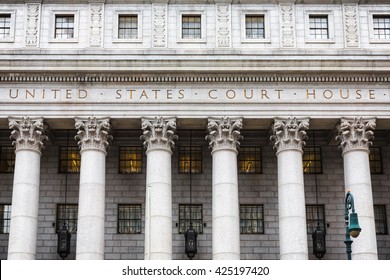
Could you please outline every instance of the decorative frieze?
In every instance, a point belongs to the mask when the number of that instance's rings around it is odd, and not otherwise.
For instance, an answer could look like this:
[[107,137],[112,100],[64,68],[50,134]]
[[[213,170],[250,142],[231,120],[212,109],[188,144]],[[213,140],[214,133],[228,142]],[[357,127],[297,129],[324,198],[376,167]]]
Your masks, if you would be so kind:
[[166,47],[167,45],[167,5],[165,4],[152,4],[153,16],[153,47]]
[[376,124],[376,118],[363,118],[342,118],[340,123],[338,126],[338,134],[335,139],[339,142],[339,148],[342,149],[342,154],[343,154],[351,150],[365,150],[369,153],[369,147],[371,146],[374,139],[374,135],[373,130],[375,130]]
[[103,24],[103,20],[104,4],[100,3],[92,3],[89,5],[90,27],[90,46],[93,47],[100,47],[102,46]]
[[25,40],[26,46],[33,47],[37,47],[38,45],[39,31],[39,21],[41,8],[41,4],[39,3],[27,3],[26,6],[26,36]]
[[358,21],[358,5],[356,4],[344,4],[343,7],[344,26],[345,34],[345,43],[346,47],[359,47],[359,42]]
[[240,144],[240,142],[243,138],[240,131],[242,128],[242,118],[234,118],[225,117],[221,118],[208,118],[208,135],[206,136],[206,140],[209,141],[209,147],[213,153],[216,150],[224,149],[224,150],[228,149],[236,151]]
[[295,20],[294,9],[294,4],[286,3],[284,4],[280,4],[279,7],[280,14],[281,32],[281,37],[282,47],[295,47],[295,25],[294,18]]
[[82,118],[75,118],[75,127],[78,132],[75,138],[78,142],[79,147],[81,151],[88,149],[93,149],[100,150],[106,152],[109,143],[112,139],[112,135],[109,135],[110,129],[110,125],[109,118],[103,118],[99,119],[95,117],[86,119]]
[[12,129],[10,139],[13,140],[12,145],[15,147],[16,151],[24,149],[37,151],[37,152],[41,153],[41,150],[45,147],[43,142],[48,140],[48,136],[44,135],[45,131],[45,126],[42,118],[32,118],[28,117],[16,118],[9,117],[9,128]]
[[216,11],[217,17],[216,17],[217,39],[217,47],[230,47],[231,45],[231,5],[227,4],[216,4]]
[[295,118],[288,118],[284,119],[280,118],[275,118],[274,123],[272,129],[272,135],[270,139],[274,142],[274,148],[276,151],[276,153],[286,150],[298,150],[303,152],[303,148],[306,143],[304,142],[307,138],[306,130],[310,129],[309,128],[309,118],[298,119],[294,117]]
[[171,152],[175,145],[174,141],[178,139],[178,135],[175,135],[176,127],[176,118],[169,118],[157,117],[155,118],[142,118],[142,125],[143,135],[139,138],[144,141],[143,144],[146,150],[149,151],[155,149],[163,149],[167,150]]

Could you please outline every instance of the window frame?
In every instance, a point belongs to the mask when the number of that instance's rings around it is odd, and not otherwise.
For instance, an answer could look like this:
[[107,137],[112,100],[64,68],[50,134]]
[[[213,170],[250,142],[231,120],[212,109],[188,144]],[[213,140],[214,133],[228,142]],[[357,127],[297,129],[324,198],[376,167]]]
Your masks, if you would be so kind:
[[[177,34],[177,43],[195,43],[197,44],[202,43],[206,43],[206,39],[207,23],[206,21],[207,19],[205,10],[179,10],[177,14],[177,27],[178,25]],[[183,25],[183,16],[200,16],[201,22],[200,24],[201,28],[201,37],[199,38],[184,38],[182,37]]]
[[376,38],[374,32],[374,17],[377,16],[383,16],[381,17],[388,16],[390,19],[390,10],[386,10],[388,11],[369,11],[368,13],[369,33],[369,39],[370,43],[379,44],[389,44],[390,42],[390,38]]
[[[321,146],[307,145],[303,148],[304,152],[302,156],[302,160],[303,172],[305,174],[322,174],[323,172],[323,163],[322,150]],[[321,163],[320,164],[320,171],[309,172],[305,172],[305,155],[313,154],[305,152],[309,149],[318,149],[319,151],[320,158],[318,160],[315,156],[314,162],[315,166],[313,168],[307,167],[310,169],[308,170],[315,168],[313,169],[317,169],[317,162]],[[314,150],[314,155],[315,155],[317,155],[317,151]]]
[[[180,234],[184,234],[187,230],[189,228],[190,222],[191,220],[193,223],[193,227],[196,231],[199,234],[203,234],[203,230],[204,226],[203,222],[204,222],[203,208],[203,204],[191,204],[187,203],[189,204],[179,204],[178,211],[178,233]],[[190,218],[190,219],[186,218],[182,218],[182,214],[181,210],[183,206],[184,208],[184,212],[187,207],[192,207],[190,208],[196,207],[200,207],[200,212],[201,218],[199,219]],[[198,221],[197,222],[198,227],[194,225],[194,221]],[[191,212],[192,217],[194,212]],[[185,211],[184,216],[186,213]],[[182,229],[183,226],[183,231]]]
[[[240,204],[239,206],[239,210],[240,218],[239,216],[240,222],[240,234],[248,235],[251,234],[265,234],[265,229],[264,210],[264,204]],[[261,218],[259,219],[246,219],[242,218],[243,211],[243,207],[261,207]],[[255,232],[252,230],[253,226],[251,224],[250,227],[251,231],[245,230],[247,231],[242,230],[249,226],[245,225],[243,225],[243,221],[257,221],[261,221],[261,229],[259,232]],[[253,211],[249,212],[252,213],[252,212]]]
[[[70,203],[58,203],[56,206],[56,232],[57,234],[62,227],[63,223],[60,222],[64,220],[67,221],[67,228],[70,233],[77,233],[78,217],[78,211],[79,209],[78,204]],[[65,217],[65,219],[60,219],[59,214],[60,216],[60,210],[59,212],[60,207],[70,207],[76,209],[75,213],[75,218]],[[71,229],[70,226],[70,221],[72,221],[73,226]],[[68,214],[69,216],[69,212],[67,212]]]
[[[2,211],[3,215],[0,216],[0,234],[9,234],[11,218],[12,209],[12,205],[10,204],[1,203],[0,206],[2,207]],[[5,210],[4,208],[6,207],[10,209],[9,210]],[[8,230],[3,230],[6,229]],[[8,217],[5,217],[6,216]]]
[[[246,44],[257,43],[271,43],[270,30],[271,27],[269,15],[269,10],[241,10],[241,16],[240,14],[241,24],[241,43]],[[264,19],[264,37],[262,38],[247,38],[246,35],[246,16],[262,16]]]
[[[59,146],[59,152],[58,169],[58,173],[63,174],[80,174],[81,162],[81,157],[79,147],[75,146],[70,146],[63,145]],[[69,155],[69,148],[73,149],[78,152],[78,158],[76,159],[79,163],[78,168],[80,170],[76,171],[69,171],[69,167],[68,162],[74,160],[74,159],[68,157]],[[62,159],[61,157],[63,149],[64,148],[66,148],[65,153],[66,151],[66,159]],[[66,161],[67,165],[66,163],[67,168],[66,171],[62,170],[62,162],[65,161]]]
[[[13,164],[12,166],[8,165],[8,169],[12,167],[12,171],[2,171],[2,166],[0,166],[0,174],[12,174],[14,173],[15,165],[15,148],[12,146],[4,146],[0,145],[0,164],[4,162],[6,162],[10,160],[13,160]],[[4,148],[7,150],[5,154],[7,156],[3,158],[3,148]],[[9,158],[7,157],[11,155],[7,153],[10,152],[12,152],[12,156]]]
[[[178,148],[178,173],[181,174],[202,174],[203,168],[203,151],[202,146],[196,145],[191,145],[193,146],[187,145],[180,145]],[[181,162],[186,160],[182,160],[181,155],[182,157],[183,152],[187,152],[190,154],[191,160],[191,168],[192,169],[187,172],[183,171],[181,168]],[[198,170],[193,171],[196,166],[196,164],[194,168],[192,165],[195,161],[200,163],[200,169]],[[193,158],[194,153],[197,153],[195,152],[199,152],[200,158],[199,160],[195,158]],[[188,148],[188,150],[184,151],[182,149],[184,148]],[[194,152],[193,148],[194,149],[196,150]]]
[[[118,204],[117,209],[117,234],[142,234],[142,216],[143,218],[142,211],[142,204]],[[129,209],[133,208],[139,210],[138,213],[134,214],[139,214],[139,218],[130,219],[121,219],[120,210],[121,207],[128,207]],[[120,221],[122,221],[129,222],[134,221],[136,225],[132,227],[135,228],[135,231],[130,231],[132,230],[126,231],[121,231],[120,228],[125,228],[120,226]],[[127,214],[133,214],[135,213],[130,212]],[[130,225],[128,227],[131,229]],[[140,230],[138,232],[137,228],[138,229]]]
[[[389,234],[388,229],[387,212],[386,205],[380,204],[382,205],[376,204],[374,206],[374,217],[375,223],[376,235],[387,235]],[[380,223],[381,222],[385,223],[383,224],[384,232],[382,232],[378,233],[378,223]],[[384,217],[379,218],[375,213],[377,213],[379,207],[384,209],[380,209],[382,210],[380,211],[384,213]]]
[[[370,168],[370,174],[383,174],[383,163],[382,150],[380,146],[373,146],[371,147],[370,148],[369,160]],[[378,171],[373,172],[373,164],[371,164],[375,162],[375,163],[379,162],[379,166],[380,170]],[[370,158],[372,157],[376,157],[374,156],[378,155],[373,153],[377,151],[379,154],[379,159],[375,158]]]
[[[118,153],[119,151],[118,158],[119,163],[118,166],[118,173],[121,174],[143,174],[143,163],[144,157],[143,150],[142,146],[119,146],[119,148]],[[131,172],[122,172],[121,162],[126,162],[126,160],[121,158],[122,152],[123,154],[123,149],[129,149],[129,152],[131,152],[131,149],[136,149],[135,153],[140,155],[140,160],[135,159],[135,162],[140,162],[139,171]]]
[[[322,229],[326,232],[326,212],[325,205],[323,204],[306,204],[305,208],[306,218],[306,222],[307,228],[306,230],[307,234],[312,234],[317,226],[317,218],[313,217],[314,218],[309,218],[308,211],[310,207],[317,207],[310,213],[317,213],[317,208],[320,207],[324,211],[321,213],[320,211],[319,214],[321,215],[323,212],[323,219],[320,220],[320,228],[322,225]],[[314,230],[312,232],[310,229],[312,223],[315,223],[315,226],[313,226]]]
[[[77,43],[79,39],[79,10],[51,10],[51,18],[50,23],[51,21],[50,32],[50,38],[49,42],[52,43]],[[55,33],[57,28],[56,27],[56,20],[57,16],[73,16],[74,18],[74,27],[73,34],[74,34],[73,38],[56,38]]]
[[[262,150],[261,146],[241,146],[238,153],[237,164],[238,162],[238,173],[241,174],[262,174],[262,169],[263,165],[262,158]],[[246,172],[242,171],[241,167],[241,163],[244,162],[249,162],[249,160],[243,159],[241,158],[243,157],[245,152],[243,151],[246,149],[259,149],[259,151],[254,150],[255,156],[253,160],[250,160],[255,163],[254,172]],[[259,168],[257,167],[258,163],[260,167]],[[250,155],[250,151],[248,151],[247,154],[249,153]],[[259,156],[259,159],[257,159],[257,156]],[[258,152],[259,154],[256,153]]]
[[15,42],[15,25],[16,11],[14,10],[0,10],[0,15],[9,15],[10,17],[10,33],[8,37],[0,38],[0,43],[11,43]]
[[[305,24],[305,43],[310,44],[331,44],[335,43],[334,19],[334,12],[331,10],[324,11],[320,10],[305,10],[305,16],[304,14]],[[316,16],[320,17],[323,16],[327,16],[328,33],[328,37],[327,39],[319,38],[313,38],[310,34],[310,17],[316,17]]]
[[[128,10],[115,10],[114,13],[113,20],[114,18],[113,27],[113,35],[114,33],[113,43],[142,43],[142,10],[132,10],[126,9]],[[119,38],[119,18],[122,16],[136,16],[137,18],[137,37],[135,38]]]

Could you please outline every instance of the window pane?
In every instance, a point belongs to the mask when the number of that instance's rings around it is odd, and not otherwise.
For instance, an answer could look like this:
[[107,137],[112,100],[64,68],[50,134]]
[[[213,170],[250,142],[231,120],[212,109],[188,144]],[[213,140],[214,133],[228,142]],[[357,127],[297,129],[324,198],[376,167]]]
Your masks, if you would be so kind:
[[246,147],[244,146],[239,149],[238,157],[239,173],[248,174],[257,174],[262,172],[261,148],[262,147]]
[[264,224],[263,205],[240,205],[240,230],[241,234],[263,234],[264,232]]
[[138,38],[138,16],[136,15],[119,15],[118,20],[118,38],[121,39],[134,39]]
[[1,204],[0,205],[0,233],[9,233],[11,216],[11,205]]
[[181,204],[183,205],[179,205],[179,233],[185,233],[190,226],[191,222],[193,227],[193,228],[196,232],[200,234],[203,233],[203,214],[202,205]]
[[78,205],[76,204],[58,204],[57,207],[57,217],[56,228],[57,232],[62,228],[64,224],[66,225],[69,232],[73,233],[77,232],[78,207]]
[[377,39],[390,39],[390,15],[374,15],[373,18],[373,27],[374,37]]
[[198,174],[202,173],[202,147],[198,146],[180,146],[179,149],[179,173],[184,173],[189,174],[190,172],[193,174]]
[[370,147],[370,151],[369,158],[370,168],[371,174],[382,174],[382,165],[381,148],[379,147]]
[[6,38],[10,37],[11,25],[11,15],[9,14],[0,14],[0,38]]
[[264,31],[264,16],[262,15],[246,15],[245,19],[246,23],[246,38],[251,39],[256,39],[265,38]]
[[129,204],[121,204],[119,205],[118,206],[118,223],[117,232],[121,234],[137,234],[141,233],[142,219],[142,209],[141,205]]
[[183,15],[182,18],[182,38],[185,39],[200,39],[201,37],[201,16],[199,15]]
[[306,210],[307,228],[307,232],[308,234],[312,234],[315,230],[317,226],[318,223],[320,227],[324,232],[326,231],[325,224],[325,209],[324,205],[306,205]]
[[79,150],[79,148],[75,146],[61,146],[60,149],[59,170],[60,173],[79,173],[80,171],[81,158]]
[[0,146],[0,173],[14,173],[15,159],[14,147],[6,146]]
[[304,148],[303,161],[303,170],[305,174],[321,174],[322,172],[322,164],[321,147],[307,146]]
[[376,230],[376,234],[380,235],[384,235],[388,234],[387,217],[386,210],[386,206],[384,205],[374,205],[374,213]]
[[141,174],[142,172],[142,155],[143,151],[142,147],[136,146],[123,146],[119,148],[119,173],[124,174]]
[[328,16],[326,15],[310,15],[309,18],[309,33],[311,38],[316,39],[329,39],[328,22]]
[[55,38],[64,39],[69,39],[74,38],[74,15],[56,15],[55,20]]

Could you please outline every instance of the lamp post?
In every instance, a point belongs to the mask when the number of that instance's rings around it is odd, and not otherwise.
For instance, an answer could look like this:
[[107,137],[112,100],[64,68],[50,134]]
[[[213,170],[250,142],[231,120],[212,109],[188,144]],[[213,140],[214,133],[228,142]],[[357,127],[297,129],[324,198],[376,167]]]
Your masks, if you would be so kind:
[[[358,222],[358,216],[356,212],[355,214],[354,199],[352,193],[348,191],[345,198],[345,214],[346,234],[346,238],[344,242],[346,245],[346,251],[348,259],[349,260],[351,260],[351,254],[352,252],[351,245],[353,241],[350,237],[356,238],[360,235],[361,229]],[[351,209],[352,213],[349,213]]]

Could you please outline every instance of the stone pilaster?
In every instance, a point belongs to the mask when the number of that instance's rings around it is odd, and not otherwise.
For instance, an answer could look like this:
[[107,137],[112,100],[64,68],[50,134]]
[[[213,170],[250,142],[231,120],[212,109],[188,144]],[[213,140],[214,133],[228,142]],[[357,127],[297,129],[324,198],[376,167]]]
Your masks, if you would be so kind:
[[274,141],[274,147],[276,150],[278,165],[278,196],[279,218],[279,230],[280,258],[283,260],[291,260],[295,259],[304,260],[308,260],[308,249],[306,227],[306,217],[305,200],[304,183],[302,161],[302,148],[305,144],[306,135],[306,131],[309,127],[309,119],[304,119],[288,118],[286,119],[275,119],[273,127],[273,134],[270,139]]
[[76,250],[76,259],[87,260],[100,260],[104,258],[104,236],[105,206],[105,184],[106,162],[106,150],[108,146],[108,141],[112,138],[109,134],[110,124],[108,118],[99,119],[95,118],[91,118],[85,119],[77,118],[75,126],[78,131],[75,137],[81,150],[80,184],[79,195],[78,227]]
[[281,43],[282,47],[287,48],[292,48],[296,46],[295,23],[295,8],[294,4],[290,3],[282,3],[280,4],[279,5],[280,23],[281,29]]
[[39,39],[40,21],[41,7],[41,3],[26,3],[26,33],[25,42],[26,46],[31,47],[38,47],[39,45]]
[[11,138],[15,147],[15,164],[12,200],[11,223],[10,228],[8,252],[8,259],[10,260],[19,259],[17,260],[36,259],[36,254],[39,196],[40,174],[40,167],[41,151],[43,147],[43,142],[48,139],[44,134],[44,126],[42,118],[9,118],[9,128],[12,129]]
[[212,225],[212,249],[213,259],[227,260],[240,259],[240,228],[238,187],[237,164],[237,148],[242,138],[240,131],[242,128],[242,119],[220,118],[209,119],[208,126],[208,134],[206,138],[212,151]]
[[93,2],[89,4],[89,13],[90,35],[90,46],[93,47],[102,47],[103,38],[104,14],[104,3],[93,3]]
[[172,150],[174,146],[174,140],[178,139],[175,134],[176,126],[176,120],[173,118],[160,118],[151,119],[147,118],[142,119],[142,124],[143,134],[141,138],[146,149],[147,161],[146,188],[145,217],[145,259],[154,260],[168,260],[172,259],[172,197],[171,160]]
[[222,3],[217,3],[215,4],[216,10],[216,20],[217,38],[216,42],[217,44],[217,48],[226,48],[231,47],[231,6],[230,4]]
[[347,3],[342,5],[343,9],[344,28],[345,40],[345,46],[348,48],[358,48],[359,46],[359,27],[358,18],[359,20],[358,11],[358,4],[353,4]]
[[342,118],[338,129],[338,135],[335,139],[339,141],[342,152],[344,168],[344,175],[345,191],[349,190],[353,193],[355,202],[355,209],[359,216],[359,221],[362,231],[358,238],[354,239],[352,245],[352,259],[370,260],[374,260],[378,259],[373,204],[372,188],[369,161],[369,146],[371,146],[374,136],[373,130],[375,129],[376,123],[374,118]]
[[167,4],[159,3],[153,3],[152,6],[152,20],[153,20],[152,24],[153,28],[152,33],[153,39],[153,47],[162,48],[168,47],[167,46],[167,38],[168,22],[167,24],[168,18],[168,8]]

